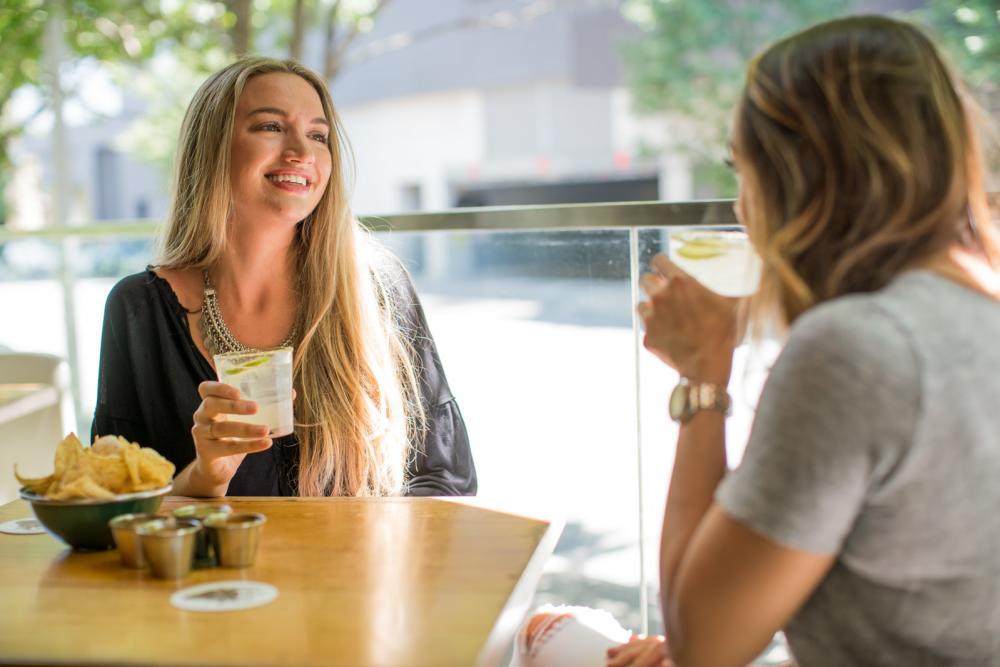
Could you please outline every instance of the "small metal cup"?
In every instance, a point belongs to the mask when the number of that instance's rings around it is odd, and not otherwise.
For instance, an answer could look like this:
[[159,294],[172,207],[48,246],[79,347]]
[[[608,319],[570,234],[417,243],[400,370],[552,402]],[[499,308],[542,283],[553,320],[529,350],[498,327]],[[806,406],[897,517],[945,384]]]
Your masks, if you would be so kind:
[[193,564],[197,533],[203,529],[200,523],[190,520],[171,519],[146,522],[138,526],[136,530],[145,559],[155,577],[165,579],[181,579],[189,573]]
[[235,513],[233,514],[217,514],[206,518],[203,523],[209,534],[209,538],[221,567],[238,568],[251,567],[254,563],[259,541],[261,527],[266,521],[266,516],[258,513]]
[[[197,504],[184,506],[174,510],[173,517],[177,519],[192,520],[202,524],[207,517],[219,514],[228,514],[232,512],[232,508],[228,505]],[[207,529],[197,532],[194,561],[194,568],[201,568],[214,567],[219,563],[209,539]]]
[[135,514],[130,513],[113,517],[108,523],[122,563],[125,567],[141,569],[146,566],[142,551],[136,531],[137,527],[144,523],[158,519],[157,515],[145,513]]

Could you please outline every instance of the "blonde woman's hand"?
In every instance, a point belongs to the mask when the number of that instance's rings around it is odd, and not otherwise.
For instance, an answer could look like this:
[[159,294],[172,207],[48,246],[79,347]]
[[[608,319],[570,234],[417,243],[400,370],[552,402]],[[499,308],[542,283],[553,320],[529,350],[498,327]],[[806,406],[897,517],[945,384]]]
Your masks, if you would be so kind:
[[202,402],[194,414],[194,424],[191,431],[196,450],[196,459],[193,465],[193,473],[202,479],[216,486],[228,485],[246,454],[266,450],[272,443],[267,426],[228,420],[227,415],[247,415],[256,413],[257,405],[252,401],[240,400],[240,390],[223,383],[214,381],[204,381],[198,387]]
[[665,637],[661,635],[642,636],[635,635],[625,644],[609,649],[607,653],[607,667],[671,667],[672,664],[667,653],[667,646]]
[[685,377],[696,383],[706,382],[726,387],[731,372],[732,358],[737,342],[739,299],[717,295],[679,268],[663,254],[658,254],[650,261],[655,273],[644,274],[639,283],[649,299],[638,303],[637,310],[645,324],[644,346]]

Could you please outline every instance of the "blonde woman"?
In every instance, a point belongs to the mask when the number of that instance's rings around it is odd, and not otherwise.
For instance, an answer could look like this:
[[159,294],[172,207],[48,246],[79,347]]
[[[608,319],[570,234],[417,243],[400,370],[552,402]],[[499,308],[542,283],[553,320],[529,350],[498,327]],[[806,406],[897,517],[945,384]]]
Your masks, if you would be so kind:
[[982,170],[967,105],[931,42],[912,25],[880,17],[852,17],[816,26],[773,45],[751,62],[733,127],[732,154],[741,180],[737,211],[764,263],[760,290],[751,309],[755,332],[785,328],[787,341],[762,393],[741,467],[727,474],[725,420],[730,402],[726,391],[740,330],[739,303],[711,292],[660,255],[642,281],[649,299],[637,305],[646,327],[645,346],[680,373],[682,380],[670,397],[670,414],[681,424],[662,530],[660,573],[666,637],[634,637],[596,610],[562,607],[542,609],[523,624],[513,665],[520,667],[703,667],[745,667],[784,629],[796,663],[804,667],[886,665],[996,665],[1000,652],[1000,416],[1000,252],[986,206]]
[[[185,114],[176,161],[174,204],[164,229],[158,265],[121,281],[109,295],[105,316],[94,434],[118,434],[158,450],[178,467],[173,492],[189,496],[250,495],[354,496],[475,494],[476,474],[462,417],[450,391],[418,300],[406,272],[364,235],[350,212],[345,189],[344,136],[324,81],[296,62],[253,58],[234,63],[213,75],[199,89]],[[226,419],[226,415],[251,414],[257,407],[233,388],[215,381],[213,352],[294,345],[295,431],[272,441],[265,427]]]

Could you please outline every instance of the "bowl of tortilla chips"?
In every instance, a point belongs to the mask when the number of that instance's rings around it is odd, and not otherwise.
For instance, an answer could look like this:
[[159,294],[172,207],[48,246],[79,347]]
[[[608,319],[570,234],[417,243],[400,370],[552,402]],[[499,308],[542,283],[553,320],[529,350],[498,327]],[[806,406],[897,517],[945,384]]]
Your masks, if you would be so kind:
[[154,513],[159,507],[163,498],[171,489],[174,465],[152,449],[142,447],[118,436],[105,436],[97,439],[91,447],[84,447],[75,434],[70,434],[57,446],[54,474],[41,478],[26,478],[14,472],[22,486],[20,497],[30,503],[39,522],[51,533],[73,548],[79,550],[100,550],[114,548],[114,542],[107,522],[118,515],[130,513]]

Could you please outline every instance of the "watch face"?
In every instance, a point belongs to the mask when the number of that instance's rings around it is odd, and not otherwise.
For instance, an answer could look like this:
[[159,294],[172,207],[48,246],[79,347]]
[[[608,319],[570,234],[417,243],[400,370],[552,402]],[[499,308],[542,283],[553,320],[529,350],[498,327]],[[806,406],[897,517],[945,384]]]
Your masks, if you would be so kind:
[[669,400],[669,414],[672,419],[680,421],[685,415],[688,407],[689,387],[687,384],[678,384],[671,393]]

